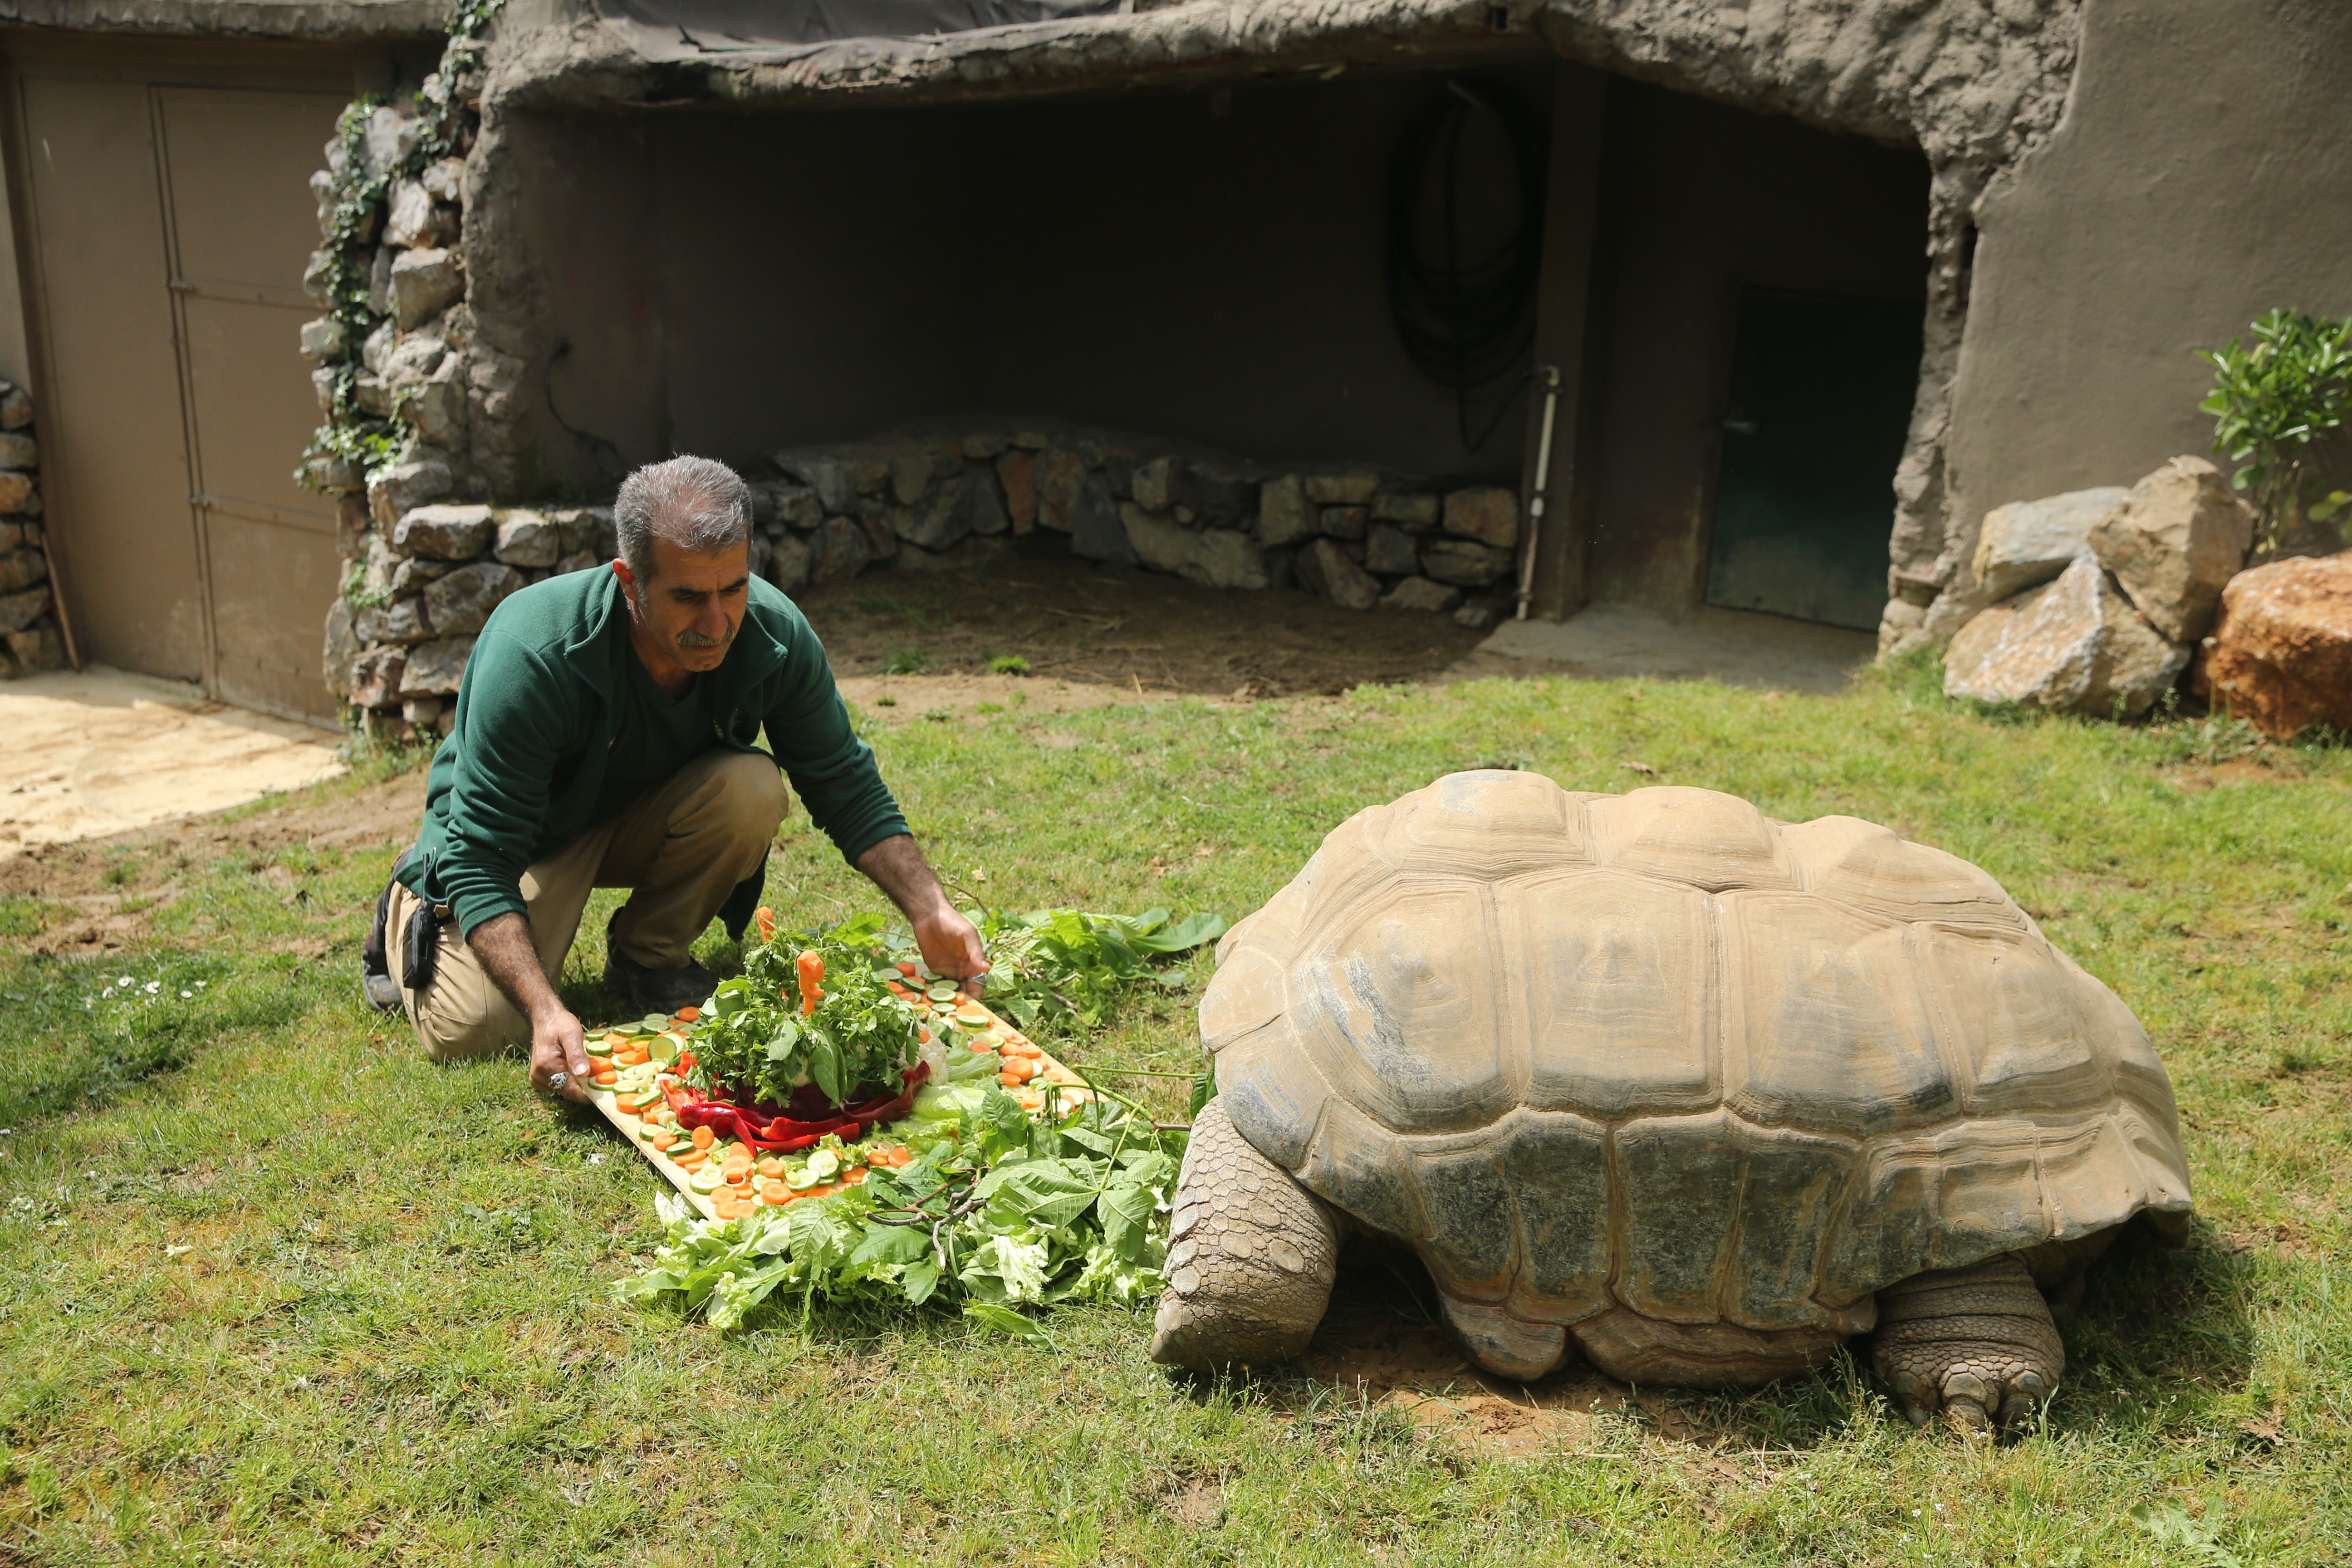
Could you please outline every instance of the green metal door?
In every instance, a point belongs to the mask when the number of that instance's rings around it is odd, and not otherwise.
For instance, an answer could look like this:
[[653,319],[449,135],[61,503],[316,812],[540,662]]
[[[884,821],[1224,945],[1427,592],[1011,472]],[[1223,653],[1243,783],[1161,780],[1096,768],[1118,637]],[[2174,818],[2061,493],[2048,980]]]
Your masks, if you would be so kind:
[[1742,298],[1706,587],[1709,605],[1866,629],[1876,627],[1883,611],[1894,503],[1892,480],[1904,448],[1921,353],[1921,306],[1756,289]]

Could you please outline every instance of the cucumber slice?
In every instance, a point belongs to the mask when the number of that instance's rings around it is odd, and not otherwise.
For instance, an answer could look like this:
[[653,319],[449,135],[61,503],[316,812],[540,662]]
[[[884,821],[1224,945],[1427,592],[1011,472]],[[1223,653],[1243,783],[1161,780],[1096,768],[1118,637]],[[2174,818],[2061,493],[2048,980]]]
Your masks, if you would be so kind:
[[685,1038],[674,1033],[665,1032],[655,1037],[650,1048],[650,1065],[659,1068],[666,1068],[674,1064],[686,1045]]
[[831,1150],[818,1149],[808,1157],[807,1169],[814,1179],[819,1181],[829,1179],[841,1170],[840,1157]]
[[659,1015],[647,1015],[639,1021],[639,1026],[645,1033],[658,1033],[669,1027],[670,1020],[666,1016]]
[[715,1192],[723,1183],[723,1178],[715,1171],[706,1168],[690,1173],[688,1184],[696,1194],[707,1194]]
[[642,1123],[635,1133],[640,1140],[650,1143],[658,1139],[666,1142],[667,1138],[667,1132],[656,1123],[648,1121]]
[[953,1002],[958,998],[959,993],[957,987],[949,983],[940,983],[930,985],[925,994],[932,1002]]
[[587,1054],[593,1057],[608,1057],[614,1048],[606,1038],[599,1037],[587,1042],[584,1048]]

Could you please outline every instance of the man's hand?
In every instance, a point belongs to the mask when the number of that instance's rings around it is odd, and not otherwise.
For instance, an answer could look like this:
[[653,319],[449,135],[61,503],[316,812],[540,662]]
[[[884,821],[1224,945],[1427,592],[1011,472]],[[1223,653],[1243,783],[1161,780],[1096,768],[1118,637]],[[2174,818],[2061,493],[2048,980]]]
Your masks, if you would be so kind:
[[541,966],[529,922],[523,915],[509,912],[482,922],[467,939],[492,980],[531,1024],[530,1081],[540,1092],[552,1091],[551,1075],[562,1070],[570,1076],[559,1092],[566,1099],[586,1103],[593,1066],[585,1051],[583,1027],[577,1018],[562,1005]]
[[[565,1099],[587,1103],[593,1067],[584,1050],[584,1032],[577,1017],[558,1005],[544,1016],[533,1018],[530,1076],[532,1088],[542,1092],[558,1092]],[[551,1075],[561,1070],[570,1075],[561,1090],[551,1090]]]
[[856,867],[888,895],[908,920],[927,965],[936,974],[955,977],[974,995],[984,988],[987,966],[983,945],[975,926],[952,907],[911,836],[900,835],[879,841],[857,858]]
[[942,901],[940,909],[930,915],[912,920],[912,930],[926,963],[933,973],[959,977],[967,991],[976,995],[984,991],[987,965],[982,937],[971,921]]

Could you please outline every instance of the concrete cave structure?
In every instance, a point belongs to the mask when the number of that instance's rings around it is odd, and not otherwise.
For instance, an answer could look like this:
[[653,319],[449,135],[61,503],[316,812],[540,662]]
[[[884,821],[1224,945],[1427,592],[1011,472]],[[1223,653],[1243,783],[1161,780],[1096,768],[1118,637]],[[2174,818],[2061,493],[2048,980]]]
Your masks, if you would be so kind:
[[[385,602],[463,569],[468,606],[572,560],[593,527],[538,530],[534,519],[605,500],[625,467],[678,449],[723,457],[772,488],[767,559],[802,582],[864,509],[876,553],[918,539],[944,487],[978,487],[977,520],[931,539],[1025,531],[1014,466],[1077,451],[1127,545],[1089,551],[1238,587],[1349,577],[1349,593],[1434,608],[1511,584],[1470,546],[1508,555],[1524,533],[1453,528],[1453,496],[1534,490],[1531,422],[1520,404],[1473,450],[1451,391],[1415,368],[1394,331],[1382,245],[1391,151],[1451,82],[1519,106],[1543,162],[1531,201],[1488,130],[1467,133],[1457,195],[1463,233],[1482,247],[1521,224],[1541,237],[1527,361],[1562,373],[1532,608],[1556,617],[1599,598],[1682,615],[1706,602],[1877,630],[1882,653],[1950,635],[1985,603],[1969,564],[1977,520],[2001,502],[2127,479],[2210,439],[2195,348],[2221,342],[2272,304],[2352,310],[2351,159],[2338,130],[2293,160],[2265,156],[2323,107],[2317,59],[2352,65],[2352,23],[2284,5],[2175,6],[2147,0],[1719,0],[1179,5],[896,37],[761,37],[819,25],[688,0],[508,0],[470,79],[478,126],[437,194],[444,219],[411,235],[440,280],[371,351],[367,374],[393,376],[411,336],[446,351],[407,361],[413,420],[427,359],[439,402],[363,502],[343,470],[346,552],[375,587],[331,628],[328,677],[388,647]],[[1783,415],[1826,399],[1838,409],[1832,489],[1869,513],[1873,555],[1860,571],[1826,554],[1804,498],[1771,497],[1798,470],[1738,456]],[[1134,489],[1159,461],[1223,476],[1215,513]],[[460,548],[403,544],[408,512],[451,504],[494,509],[457,531]],[[778,451],[866,468],[836,499]],[[426,663],[446,683],[465,649],[448,639]],[[1475,424],[1497,413],[1507,381],[1472,396]],[[1271,499],[1307,486],[1307,521]],[[1234,535],[1195,549],[1167,529]]]

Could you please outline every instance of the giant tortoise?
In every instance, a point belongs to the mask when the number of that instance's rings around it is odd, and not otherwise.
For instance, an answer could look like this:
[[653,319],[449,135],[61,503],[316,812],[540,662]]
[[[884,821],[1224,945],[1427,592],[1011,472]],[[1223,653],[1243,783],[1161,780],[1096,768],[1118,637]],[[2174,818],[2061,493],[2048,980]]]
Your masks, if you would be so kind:
[[2191,1197],[2169,1080],[2131,1011],[2052,944],[1990,876],[1965,861],[1851,816],[1779,824],[1739,798],[1690,787],[1577,795],[1531,773],[1456,773],[1336,828],[1294,881],[1226,936],[1200,1016],[1219,1091],[1199,1116],[1180,1182],[1152,1355],[1193,1369],[1277,1362],[1303,1351],[1328,1303],[1342,1233],[1354,1226],[1416,1248],[1469,1355],[1493,1373],[1531,1380],[1579,1352],[1605,1373],[1637,1384],[1749,1385],[1821,1363],[1850,1335],[1873,1331],[1875,1372],[1914,1420],[2011,1421],[2052,1392],[2064,1363],[2054,1317],[2079,1299],[2083,1271],[2136,1215],[2164,1240],[2185,1233]]

